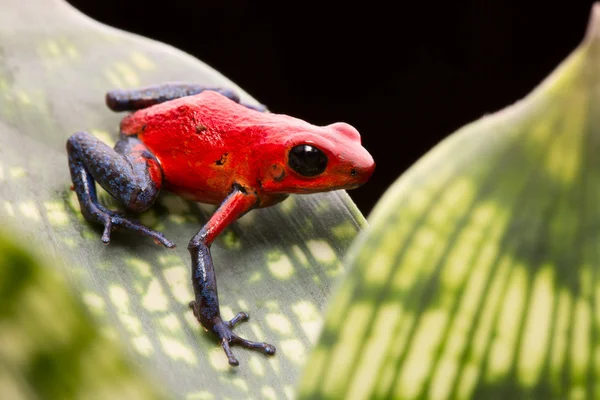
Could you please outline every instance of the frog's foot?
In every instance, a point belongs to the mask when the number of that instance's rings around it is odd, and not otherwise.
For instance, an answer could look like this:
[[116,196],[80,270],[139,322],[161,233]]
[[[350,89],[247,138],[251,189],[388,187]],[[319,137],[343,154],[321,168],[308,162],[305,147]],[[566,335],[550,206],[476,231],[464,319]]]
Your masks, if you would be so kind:
[[150,229],[136,221],[129,220],[120,213],[106,209],[106,208],[98,204],[96,204],[84,213],[87,220],[97,222],[104,225],[104,231],[102,237],[102,242],[106,245],[110,243],[110,236],[112,231],[119,227],[136,232],[142,235],[152,237],[157,244],[162,244],[168,248],[173,248],[177,245],[165,237],[162,233]]
[[[237,335],[233,332],[233,328],[240,322],[248,320],[248,314],[244,312],[239,312],[234,318],[229,321],[224,321],[219,317],[215,317],[211,322],[210,326],[203,326],[208,330],[214,333],[219,339],[220,343],[223,348],[228,359],[229,364],[233,366],[238,366],[239,362],[232,353],[230,346],[237,345],[250,349],[260,351],[267,355],[273,355],[277,352],[275,346],[264,342],[256,342],[247,340]],[[200,321],[200,316],[198,307],[196,301],[191,301],[189,305],[197,319]]]

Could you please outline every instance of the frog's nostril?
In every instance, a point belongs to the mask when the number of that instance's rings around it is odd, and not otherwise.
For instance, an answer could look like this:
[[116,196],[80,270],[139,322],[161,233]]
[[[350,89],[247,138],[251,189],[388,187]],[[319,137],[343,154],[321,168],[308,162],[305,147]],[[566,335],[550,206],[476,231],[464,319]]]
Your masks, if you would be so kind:
[[352,177],[356,177],[357,176],[357,172],[356,168],[352,168],[350,172]]

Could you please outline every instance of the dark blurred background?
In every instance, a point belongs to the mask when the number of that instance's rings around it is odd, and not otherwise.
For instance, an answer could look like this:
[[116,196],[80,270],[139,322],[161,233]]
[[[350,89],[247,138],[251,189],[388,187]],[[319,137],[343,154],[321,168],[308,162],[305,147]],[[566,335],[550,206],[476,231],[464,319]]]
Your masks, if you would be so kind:
[[592,2],[585,1],[564,1],[560,2],[484,0],[440,2],[345,2],[338,4],[322,1],[316,6],[307,2],[222,0],[216,1],[68,0],[73,6],[101,22],[171,44],[201,59],[237,83],[274,112],[289,114],[316,124],[344,121],[353,124],[361,133],[364,145],[374,156],[378,167],[370,183],[349,193],[365,215],[394,180],[439,141],[464,124],[512,103],[525,95],[551,72],[583,39]]

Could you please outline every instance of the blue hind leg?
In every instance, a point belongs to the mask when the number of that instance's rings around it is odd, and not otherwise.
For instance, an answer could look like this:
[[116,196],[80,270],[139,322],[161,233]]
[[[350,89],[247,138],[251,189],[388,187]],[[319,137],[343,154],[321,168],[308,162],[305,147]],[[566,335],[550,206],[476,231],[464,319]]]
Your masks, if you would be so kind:
[[234,101],[252,109],[263,112],[267,110],[266,106],[262,105],[255,106],[240,101],[239,97],[233,90],[225,88],[211,87],[189,83],[166,83],[164,84],[154,85],[135,89],[117,90],[109,91],[106,95],[106,103],[109,108],[114,111],[133,111],[149,107],[156,104],[183,97],[198,94],[206,90],[216,91]]
[[175,247],[174,243],[164,237],[162,233],[154,231],[135,221],[130,220],[115,212],[107,209],[98,202],[95,185],[96,181],[114,197],[119,200],[130,210],[140,212],[150,207],[158,196],[162,182],[162,174],[158,162],[141,141],[134,137],[124,137],[113,149],[93,136],[85,132],[79,132],[72,135],[67,142],[67,148],[70,172],[74,188],[78,198],[82,214],[88,221],[102,224],[105,228],[101,240],[107,245],[110,241],[110,235],[113,229],[119,227],[137,232],[142,235],[151,237],[158,243],[170,248]]

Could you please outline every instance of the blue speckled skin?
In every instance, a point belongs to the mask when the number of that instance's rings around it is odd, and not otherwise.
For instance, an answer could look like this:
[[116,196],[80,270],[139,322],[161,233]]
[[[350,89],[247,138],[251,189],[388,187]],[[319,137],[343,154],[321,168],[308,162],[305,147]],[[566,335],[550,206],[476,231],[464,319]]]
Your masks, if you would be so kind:
[[[110,232],[118,226],[149,237],[169,248],[176,246],[161,233],[150,229],[137,222],[127,219],[113,211],[107,209],[98,202],[95,186],[96,181],[109,193],[124,204],[130,211],[141,212],[149,208],[158,197],[163,178],[158,160],[137,137],[122,135],[113,149],[88,133],[79,132],[72,135],[67,142],[68,161],[73,185],[79,201],[82,214],[88,221],[105,225],[102,241],[107,245],[110,241]],[[248,314],[240,312],[230,321],[221,320],[215,273],[209,246],[217,235],[211,219],[192,239],[188,247],[192,260],[192,283],[196,299],[188,304],[199,322],[218,337],[231,365],[235,366],[239,363],[232,353],[229,346],[234,344],[261,351],[269,356],[276,353],[275,347],[266,343],[249,341],[238,336],[232,330],[237,323],[248,319]],[[134,111],[180,97],[192,95],[208,89],[198,85],[179,83],[152,86],[135,90],[119,90],[109,92],[106,96],[107,106],[116,111]],[[219,211],[240,206],[240,213],[254,201],[243,188],[234,187],[232,192],[212,218],[221,218]],[[212,89],[238,102],[239,98],[233,91],[226,89]],[[265,111],[266,107],[245,105],[250,108]]]
[[[88,133],[84,132],[77,132],[67,140],[67,148],[70,172],[75,191],[78,197],[82,213],[88,221],[100,223],[106,227],[101,240],[107,245],[110,241],[110,233],[114,227],[120,226],[153,238],[167,247],[171,248],[176,245],[164,237],[162,233],[154,231],[136,222],[127,219],[112,211],[105,208],[98,202],[94,182],[98,182],[105,190],[118,200],[122,201],[127,208],[136,212],[144,211],[152,205],[160,192],[148,174],[147,163],[135,161],[140,155],[138,151],[132,151],[133,147],[145,147],[136,137],[123,137],[113,149]],[[142,158],[146,160],[155,160],[153,155],[147,149]]]
[[266,107],[263,105],[256,106],[241,102],[239,97],[233,90],[225,88],[213,88],[191,83],[168,83],[170,84],[153,85],[133,90],[115,90],[111,91],[106,94],[106,103],[109,108],[114,111],[133,111],[149,107],[156,104],[182,97],[198,94],[206,90],[216,91],[228,98],[249,108],[255,109],[259,111],[266,111]]

